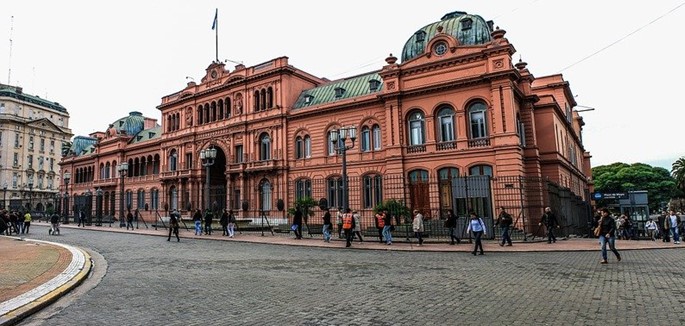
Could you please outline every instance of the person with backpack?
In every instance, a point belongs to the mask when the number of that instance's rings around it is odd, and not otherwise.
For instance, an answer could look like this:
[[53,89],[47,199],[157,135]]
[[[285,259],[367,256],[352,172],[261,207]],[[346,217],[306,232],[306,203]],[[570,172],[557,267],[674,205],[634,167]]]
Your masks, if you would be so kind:
[[479,255],[484,255],[484,252],[481,238],[486,234],[486,230],[485,225],[483,220],[476,215],[475,211],[469,212],[470,218],[467,230],[467,232],[473,232],[475,240],[475,244],[472,253],[475,256],[477,253],[477,251],[480,251]]
[[178,212],[175,208],[171,215],[170,213],[169,226],[169,232],[167,241],[170,241],[172,233],[176,236],[177,240],[177,242],[180,242],[179,231],[179,222],[181,217],[179,212]]
[[556,242],[555,229],[560,228],[556,215],[552,212],[551,207],[546,207],[545,212],[542,217],[539,225],[545,225],[548,238],[548,244]]
[[60,234],[59,223],[59,216],[57,213],[53,213],[50,218],[51,227],[49,230],[49,234],[52,235],[56,235]]
[[505,211],[504,207],[500,207],[500,212],[498,216],[497,220],[495,224],[499,225],[501,233],[501,241],[500,246],[508,245],[506,246],[512,246],[512,241],[510,235],[510,228],[513,222],[513,219],[511,215]]
[[348,207],[342,217],[342,221],[343,225],[342,224],[343,231],[345,235],[346,241],[346,247],[350,247],[353,235],[353,231],[355,227],[355,222],[354,217],[349,208]]
[[376,214],[375,215],[375,225],[377,229],[378,233],[379,242],[383,244],[383,240],[385,221],[385,212],[386,211],[382,210]]

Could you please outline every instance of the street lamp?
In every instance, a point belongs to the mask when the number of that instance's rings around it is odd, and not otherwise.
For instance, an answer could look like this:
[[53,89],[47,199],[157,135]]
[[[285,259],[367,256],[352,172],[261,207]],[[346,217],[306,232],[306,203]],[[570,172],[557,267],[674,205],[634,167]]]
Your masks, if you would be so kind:
[[128,169],[128,163],[124,162],[120,164],[119,164],[117,168],[120,178],[120,203],[119,207],[120,213],[120,227],[124,227],[125,225],[124,206],[124,179]]
[[205,167],[206,172],[205,193],[205,205],[206,203],[205,209],[209,209],[210,205],[210,195],[209,191],[210,183],[210,168],[214,163],[217,155],[217,151],[213,146],[206,149],[201,150],[200,157],[202,162],[202,166]]
[[31,212],[32,208],[32,197],[33,179],[33,175],[29,176],[28,186],[29,188],[29,208],[28,206],[29,213]]
[[[356,138],[356,126],[350,126],[331,130],[331,139],[337,152],[342,156],[342,186],[343,194],[342,203],[343,211],[346,212],[349,207],[349,199],[347,173],[346,151],[354,147],[354,145]],[[347,147],[345,143],[348,138],[351,140],[351,145]]]
[[8,186],[7,182],[5,182],[3,186],[3,209],[7,209],[6,197],[6,193]]
[[[96,190],[96,223],[97,227],[102,225],[103,205],[103,196],[102,198],[103,193],[100,187],[99,186]],[[111,223],[110,226],[111,228]]]
[[69,181],[71,176],[71,172],[65,172],[63,176],[63,177],[65,184],[64,204],[63,209],[64,207],[64,224],[69,224],[69,217],[68,219],[69,208],[68,193],[69,193],[68,189]]

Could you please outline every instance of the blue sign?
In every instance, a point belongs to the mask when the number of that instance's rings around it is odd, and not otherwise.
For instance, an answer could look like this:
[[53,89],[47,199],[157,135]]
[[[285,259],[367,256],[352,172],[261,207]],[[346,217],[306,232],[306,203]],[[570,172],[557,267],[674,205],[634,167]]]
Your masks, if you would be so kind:
[[593,192],[593,197],[595,200],[599,200],[603,199],[603,194],[599,192],[595,192],[594,194]]

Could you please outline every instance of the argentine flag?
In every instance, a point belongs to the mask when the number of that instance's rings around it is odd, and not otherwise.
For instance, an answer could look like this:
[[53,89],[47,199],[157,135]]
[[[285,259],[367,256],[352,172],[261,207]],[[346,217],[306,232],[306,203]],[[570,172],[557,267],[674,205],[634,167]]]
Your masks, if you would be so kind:
[[217,26],[218,20],[218,7],[215,12],[215,15],[212,26],[212,30],[215,30]]

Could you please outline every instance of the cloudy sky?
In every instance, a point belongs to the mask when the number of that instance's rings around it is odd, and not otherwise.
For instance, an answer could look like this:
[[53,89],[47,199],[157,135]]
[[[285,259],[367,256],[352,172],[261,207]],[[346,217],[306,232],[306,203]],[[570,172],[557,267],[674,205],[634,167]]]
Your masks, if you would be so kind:
[[677,95],[684,90],[679,78],[685,76],[679,33],[685,26],[685,0],[660,0],[647,3],[615,0],[599,1],[509,0],[421,1],[413,3],[381,0],[313,1],[176,1],[47,1],[24,0],[3,2],[0,19],[0,82],[22,86],[25,92],[58,102],[69,110],[74,133],[83,135],[106,128],[108,124],[134,110],[153,117],[161,116],[156,108],[164,97],[185,87],[187,75],[198,81],[215,56],[215,35],[211,28],[216,7],[219,11],[219,57],[252,66],[280,56],[288,56],[291,64],[314,75],[335,79],[381,68],[389,53],[399,56],[404,43],[418,29],[441,18],[446,13],[459,10],[480,15],[506,31],[506,36],[516,47],[515,59],[522,58],[535,76],[562,73],[577,97],[578,109],[596,108],[582,113],[585,120],[584,144],[593,156],[592,166],[618,162],[641,162],[668,168],[675,159],[684,155],[685,110],[678,108]]

